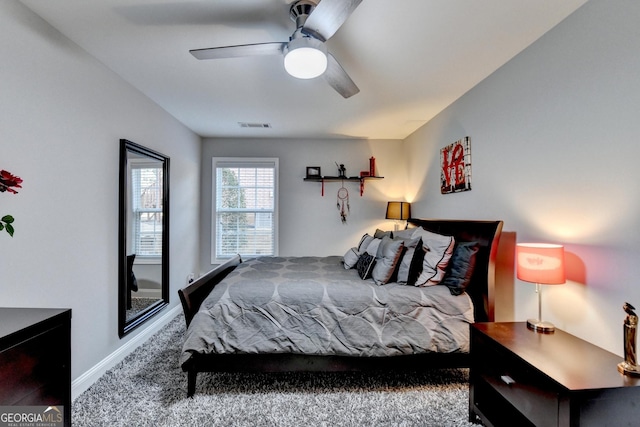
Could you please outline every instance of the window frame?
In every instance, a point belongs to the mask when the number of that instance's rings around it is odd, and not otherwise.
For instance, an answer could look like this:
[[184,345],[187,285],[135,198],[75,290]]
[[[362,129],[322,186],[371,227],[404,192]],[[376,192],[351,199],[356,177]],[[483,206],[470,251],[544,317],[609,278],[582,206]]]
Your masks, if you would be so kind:
[[279,252],[278,234],[279,222],[279,158],[271,157],[212,157],[212,178],[211,176],[212,189],[211,193],[212,197],[210,222],[211,226],[211,264],[220,264],[228,260],[228,257],[219,257],[217,253],[217,215],[218,211],[217,202],[217,168],[224,164],[235,165],[247,165],[247,167],[258,167],[261,165],[268,165],[273,168],[274,174],[273,197],[273,256],[278,256]]

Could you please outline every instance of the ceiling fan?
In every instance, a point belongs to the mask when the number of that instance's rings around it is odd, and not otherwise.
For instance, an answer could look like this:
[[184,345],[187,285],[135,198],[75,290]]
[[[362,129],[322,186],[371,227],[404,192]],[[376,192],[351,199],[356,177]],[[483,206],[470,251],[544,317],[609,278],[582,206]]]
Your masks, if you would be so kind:
[[296,24],[296,29],[290,37],[289,42],[274,42],[207,48],[190,50],[191,54],[199,60],[266,55],[284,55],[284,66],[288,73],[297,78],[307,79],[322,76],[328,84],[344,97],[348,98],[358,93],[359,89],[338,62],[333,55],[327,52],[325,41],[332,37],[363,0],[298,0],[291,4],[289,13],[291,18]]

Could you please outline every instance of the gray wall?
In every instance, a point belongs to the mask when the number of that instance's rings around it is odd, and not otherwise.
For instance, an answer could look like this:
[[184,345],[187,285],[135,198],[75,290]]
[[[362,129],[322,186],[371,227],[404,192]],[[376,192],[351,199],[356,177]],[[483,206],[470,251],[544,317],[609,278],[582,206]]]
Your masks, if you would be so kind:
[[[464,218],[499,218],[505,220],[505,230],[515,233],[517,242],[544,241],[565,243],[568,263],[568,284],[543,287],[543,317],[560,327],[619,354],[622,350],[621,323],[624,317],[621,307],[626,300],[640,308],[640,192],[638,188],[640,85],[640,2],[628,0],[592,0],[460,99],[405,141],[409,153],[410,183],[425,183],[419,187],[410,185],[409,192],[416,194],[415,213],[420,216]],[[451,195],[440,195],[438,157],[440,148],[468,134],[472,140],[473,191]],[[537,301],[533,285],[513,279],[514,283],[515,320],[537,316]]]
[[[279,157],[279,255],[341,255],[358,242],[362,234],[375,231],[376,227],[393,229],[393,222],[384,219],[387,200],[404,200],[404,190],[406,182],[406,171],[402,166],[403,162],[402,141],[390,140],[318,140],[242,139],[204,139],[202,152],[201,239],[201,269],[205,272],[211,268],[211,241],[212,157]],[[336,205],[336,194],[342,183],[334,182],[325,184],[325,196],[321,197],[321,184],[303,181],[307,166],[320,166],[324,175],[337,175],[336,162],[345,164],[347,176],[358,175],[360,170],[368,170],[370,156],[375,156],[378,174],[384,176],[383,180],[368,181],[365,185],[364,195],[360,198],[358,182],[344,183],[350,194],[350,214],[347,219],[347,224],[342,224]]]
[[17,1],[1,1],[0,6],[0,56],[2,60],[0,86],[0,167],[16,174],[24,180],[23,189],[16,195],[0,192],[0,216],[11,213],[15,218],[16,235],[11,239],[4,231],[0,234],[0,307],[64,307],[73,309],[72,330],[72,379],[77,378],[139,333],[140,328],[123,340],[119,340],[117,332],[118,164],[119,138],[126,138],[171,156],[171,267],[170,272],[171,306],[178,304],[177,289],[184,284],[188,272],[197,271],[200,165],[200,139],[160,108]]

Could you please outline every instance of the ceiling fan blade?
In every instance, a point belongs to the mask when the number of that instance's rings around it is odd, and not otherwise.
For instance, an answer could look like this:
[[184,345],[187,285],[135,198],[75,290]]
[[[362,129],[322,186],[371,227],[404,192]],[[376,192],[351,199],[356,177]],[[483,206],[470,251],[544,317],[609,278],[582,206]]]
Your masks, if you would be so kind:
[[356,94],[360,91],[353,81],[337,61],[333,55],[329,54],[327,55],[328,61],[327,69],[323,75],[324,79],[339,93],[345,98],[348,98]]
[[284,47],[288,44],[285,42],[272,42],[268,43],[264,43],[208,48],[190,50],[189,52],[196,58],[201,60],[227,58],[265,55],[273,55],[282,54]]
[[302,28],[302,32],[324,41],[332,37],[335,33],[359,5],[362,0],[321,0],[320,2],[310,14]]

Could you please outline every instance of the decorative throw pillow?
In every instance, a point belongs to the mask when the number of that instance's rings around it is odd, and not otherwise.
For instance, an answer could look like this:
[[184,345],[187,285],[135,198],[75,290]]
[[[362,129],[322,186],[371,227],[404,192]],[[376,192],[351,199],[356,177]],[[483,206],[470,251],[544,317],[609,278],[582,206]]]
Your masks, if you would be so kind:
[[356,268],[358,272],[360,278],[364,280],[371,278],[372,271],[376,263],[375,257],[365,252],[359,258],[356,264]]
[[413,238],[413,234],[415,233],[415,228],[410,229],[408,228],[403,230],[395,231],[393,233],[393,238],[395,239],[399,238],[405,240],[409,240]]
[[378,238],[374,238],[371,242],[366,248],[366,252],[375,257],[376,257],[382,239]]
[[[415,256],[419,256],[420,260],[419,267],[421,271],[424,256],[424,252],[422,249],[422,241],[421,237],[417,237],[416,239],[404,240],[404,250],[400,260],[398,263],[396,282],[400,284],[408,284],[411,267],[417,268],[413,260]],[[418,275],[416,274],[413,280],[415,284]],[[416,254],[416,248],[419,248],[418,253]],[[420,256],[420,252],[422,252],[422,256]]]
[[407,281],[407,286],[416,286],[416,283],[423,269],[423,265],[424,259],[426,252],[421,241],[420,244],[416,246],[415,252],[410,264],[408,276]]
[[373,269],[372,276],[376,285],[383,285],[389,282],[396,268],[404,247],[404,242],[401,240],[393,240],[390,236],[386,236],[381,240],[376,257],[376,263]]
[[393,232],[391,231],[383,231],[377,228],[374,234],[374,238],[383,239],[381,238],[388,237],[393,238]]
[[416,286],[431,286],[440,283],[443,278],[452,255],[455,244],[455,239],[451,236],[446,236],[431,232],[421,228],[417,228],[413,236],[422,238],[425,254],[423,264],[423,269],[416,282]]
[[343,264],[345,269],[349,269],[354,268],[359,258],[359,255],[356,247],[353,247],[346,252],[343,258]]
[[374,237],[373,237],[368,234],[364,234],[361,239],[357,247],[357,253],[360,254],[364,252],[367,248],[369,244],[373,241]]
[[465,291],[469,283],[475,267],[476,259],[476,255],[479,250],[479,246],[477,242],[459,242],[456,246],[453,253],[447,273],[440,284],[448,287],[452,295],[460,295]]

